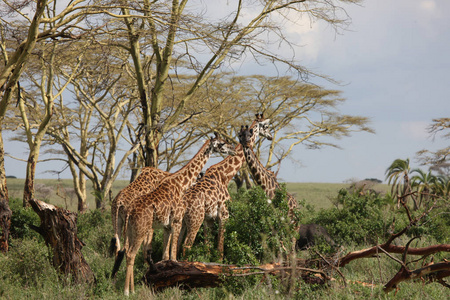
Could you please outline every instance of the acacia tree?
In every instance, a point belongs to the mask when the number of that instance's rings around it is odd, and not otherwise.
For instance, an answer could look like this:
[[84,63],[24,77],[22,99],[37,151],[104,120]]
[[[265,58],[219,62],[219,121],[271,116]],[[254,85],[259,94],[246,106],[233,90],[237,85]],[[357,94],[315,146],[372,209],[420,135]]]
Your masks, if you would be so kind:
[[[270,51],[270,44],[278,41],[281,46],[294,47],[285,35],[283,24],[292,24],[300,16],[310,17],[313,21],[322,20],[336,27],[346,24],[348,17],[334,2],[310,0],[286,1],[273,0],[262,3],[242,1],[228,2],[219,13],[207,14],[218,3],[202,2],[199,10],[196,2],[189,5],[187,0],[154,2],[145,0],[131,2],[123,1],[120,8],[111,4],[109,24],[113,24],[116,40],[114,44],[128,51],[131,57],[130,70],[132,70],[142,111],[142,122],[146,131],[145,150],[142,152],[146,166],[157,166],[159,145],[164,133],[180,125],[180,120],[186,117],[186,108],[200,88],[215,73],[228,63],[231,64],[247,56],[255,58],[259,62],[268,61],[280,66],[285,66],[298,76],[303,77],[312,74],[293,59],[280,56],[276,53]],[[178,75],[185,73],[195,74],[195,79],[186,89],[172,109],[166,110],[169,91],[168,86]],[[344,0],[339,2],[359,2],[356,0]]]
[[[6,181],[6,175],[4,163],[5,154],[2,133],[2,124],[9,104],[25,64],[38,39],[39,29],[39,25],[42,19],[47,0],[42,0],[36,2],[36,9],[32,19],[27,18],[30,24],[28,28],[27,36],[12,52],[8,40],[4,23],[7,24],[2,17],[0,24],[1,39],[0,46],[2,53],[1,59],[4,67],[0,72],[0,163],[0,215],[2,219],[1,225],[0,247],[0,251],[8,251],[8,240],[11,212],[8,205],[9,199]],[[9,10],[11,6],[9,5],[7,9]],[[2,5],[2,10],[6,9]],[[13,6],[11,10],[16,10]]]
[[[0,47],[1,51],[0,62],[5,67],[0,70],[0,203],[0,215],[4,215],[3,208],[8,209],[8,197],[4,164],[4,145],[2,137],[2,132],[4,120],[6,114],[22,73],[37,43],[41,42],[47,39],[58,40],[75,38],[82,30],[82,26],[78,26],[84,19],[87,14],[93,14],[98,10],[93,6],[85,5],[88,0],[62,1],[35,0],[29,1],[15,1],[3,0],[0,4],[0,28],[1,36]],[[3,241],[5,234],[3,234],[0,244],[5,245]],[[4,228],[3,233],[8,232],[9,228]],[[43,26],[43,24],[52,24],[52,26]],[[88,1],[93,4],[98,1]]]
[[[57,63],[55,59],[57,55],[57,43],[52,43],[44,46],[37,66],[34,72],[27,72],[27,81],[31,82],[37,90],[35,93],[30,93],[25,90],[19,94],[18,105],[20,112],[22,122],[21,126],[24,130],[27,144],[29,149],[23,198],[23,207],[29,206],[29,200],[35,198],[35,191],[34,186],[36,167],[39,159],[40,149],[46,133],[50,125],[54,109],[54,100],[59,98],[71,81],[71,76],[64,82],[55,83],[55,79],[54,68]],[[54,90],[58,91],[55,94]],[[77,69],[78,65],[74,67]]]
[[[422,150],[417,153],[419,160],[423,165],[428,165],[432,170],[436,171],[440,175],[450,177],[450,165],[449,161],[450,153],[450,146],[436,151]],[[439,134],[445,139],[450,139],[450,118],[439,118],[437,119],[433,119],[432,123],[429,127],[428,130],[431,136],[435,139]]]
[[[129,98],[128,85],[123,86],[121,67],[114,62],[113,55],[106,49],[92,45],[85,55],[80,70],[68,68],[68,70],[60,69],[61,76],[68,80],[74,77],[71,81],[73,100],[68,103],[58,103],[58,109],[60,116],[60,124],[51,128],[51,136],[62,146],[69,163],[73,177],[77,176],[76,168],[82,172],[79,178],[86,176],[93,184],[97,208],[105,208],[105,199],[111,189],[113,183],[130,154],[137,150],[139,144],[139,140],[127,149],[116,166],[116,160],[120,145],[123,140],[123,133],[129,122],[128,117],[135,108],[135,101]],[[69,120],[76,120],[75,124]],[[78,207],[84,209],[84,205]]]
[[[266,168],[280,167],[283,160],[292,158],[292,150],[297,146],[302,145],[312,148],[318,148],[326,146],[339,147],[334,143],[324,141],[324,137],[340,138],[348,135],[353,132],[361,131],[374,132],[367,125],[368,121],[366,117],[346,115],[339,112],[338,107],[344,100],[340,95],[340,91],[324,89],[319,86],[298,81],[290,77],[272,77],[259,75],[251,76],[233,76],[229,74],[212,75],[210,81],[200,88],[191,104],[186,106],[186,111],[192,114],[197,111],[203,114],[193,117],[190,121],[194,127],[204,131],[215,130],[232,140],[236,140],[237,133],[242,125],[249,125],[253,118],[255,113],[260,112],[271,120],[270,124],[273,137],[269,144],[263,139],[259,139],[254,146],[255,152],[260,159],[264,159]],[[247,179],[245,167],[237,178],[237,183]]]
[[[319,86],[302,82],[289,77],[279,77],[251,76],[241,84],[249,85],[254,90],[250,93],[257,98],[252,101],[258,105],[267,118],[271,118],[272,134],[273,138],[270,144],[266,162],[266,168],[279,167],[284,159],[289,158],[294,147],[301,144],[309,148],[317,149],[326,146],[339,147],[336,143],[324,141],[323,137],[331,137],[337,139],[348,136],[353,132],[364,131],[373,133],[374,131],[367,125],[369,121],[368,117],[346,115],[339,112],[338,107],[345,99],[341,97],[341,91],[325,89]],[[260,156],[260,150],[256,154]]]

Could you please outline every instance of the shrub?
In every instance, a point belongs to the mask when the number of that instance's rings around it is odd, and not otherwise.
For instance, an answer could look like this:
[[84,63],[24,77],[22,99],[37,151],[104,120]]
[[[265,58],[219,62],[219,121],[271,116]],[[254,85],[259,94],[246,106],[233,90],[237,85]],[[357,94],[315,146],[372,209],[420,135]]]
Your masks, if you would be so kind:
[[230,218],[227,224],[226,234],[225,257],[228,262],[237,264],[270,261],[278,255],[291,249],[292,237],[297,235],[288,217],[288,206],[286,198],[286,191],[284,186],[276,194],[275,198],[272,200],[267,199],[265,192],[258,186],[247,191],[241,190],[234,196],[232,201],[229,206]]
[[336,200],[336,207],[329,209],[320,211],[312,221],[325,227],[335,241],[338,240],[345,243],[353,243],[362,244],[367,243],[372,244],[377,242],[377,238],[382,238],[386,237],[387,229],[392,220],[392,214],[386,204],[390,203],[389,197],[385,196],[381,196],[374,193],[369,193],[361,195],[357,192],[352,193],[345,189],[341,189]]
[[22,200],[17,198],[11,198],[9,204],[11,211],[12,209],[11,224],[11,237],[15,239],[32,238],[38,238],[40,235],[36,231],[31,228],[31,225],[39,226],[40,222],[39,216],[35,213],[31,207],[24,208],[22,204]]

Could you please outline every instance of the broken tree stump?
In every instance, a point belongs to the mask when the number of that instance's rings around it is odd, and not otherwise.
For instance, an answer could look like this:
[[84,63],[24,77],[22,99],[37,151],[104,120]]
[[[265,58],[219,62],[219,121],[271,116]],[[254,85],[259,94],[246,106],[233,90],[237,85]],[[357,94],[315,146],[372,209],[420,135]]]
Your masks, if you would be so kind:
[[9,207],[7,196],[3,198],[0,194],[0,252],[4,252],[4,253],[8,252],[8,242],[10,231],[11,220],[12,212],[10,208]]
[[[232,277],[258,275],[263,275],[267,274],[283,276],[290,273],[293,267],[278,263],[273,263],[256,266],[241,266],[211,263],[180,261],[168,261],[161,261],[155,264],[151,264],[149,269],[144,276],[144,280],[145,284],[152,286],[153,289],[158,291],[170,287],[177,287],[181,289],[187,289],[203,287],[217,287],[224,283],[226,277]],[[324,284],[330,279],[323,270],[318,270],[302,267],[304,262],[297,261],[296,274],[305,280],[311,280],[312,277],[314,282]]]
[[85,244],[77,238],[77,214],[33,198],[29,202],[35,212],[39,215],[41,222],[40,226],[34,228],[37,232],[43,236],[47,246],[51,247],[53,253],[52,262],[53,266],[63,274],[72,276],[72,280],[77,283],[91,283],[95,282],[94,274],[85,260],[81,250]]

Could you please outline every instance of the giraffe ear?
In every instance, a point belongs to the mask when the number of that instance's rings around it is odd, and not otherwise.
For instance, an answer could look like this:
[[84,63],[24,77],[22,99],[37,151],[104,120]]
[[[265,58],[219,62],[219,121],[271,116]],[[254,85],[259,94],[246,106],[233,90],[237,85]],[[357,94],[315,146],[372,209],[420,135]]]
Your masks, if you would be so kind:
[[214,135],[217,139],[219,136],[217,131],[214,131]]

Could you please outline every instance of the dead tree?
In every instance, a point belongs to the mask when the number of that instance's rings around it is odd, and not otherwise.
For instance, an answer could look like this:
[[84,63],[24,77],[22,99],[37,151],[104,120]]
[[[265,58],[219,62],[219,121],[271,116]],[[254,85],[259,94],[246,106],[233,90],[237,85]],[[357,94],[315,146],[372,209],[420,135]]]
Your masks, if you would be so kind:
[[[376,256],[382,253],[401,264],[401,268],[393,278],[385,285],[384,290],[387,293],[397,288],[397,284],[403,281],[420,278],[424,279],[428,279],[429,282],[436,281],[449,288],[450,286],[442,280],[450,275],[450,263],[446,260],[436,263],[430,263],[423,267],[412,271],[408,267],[406,261],[408,255],[419,255],[423,257],[415,261],[423,260],[431,255],[440,252],[450,252],[450,244],[433,245],[420,248],[411,248],[410,245],[415,238],[411,239],[405,246],[400,246],[392,245],[393,241],[407,232],[408,229],[416,225],[435,208],[437,200],[425,211],[420,215],[413,219],[410,211],[403,198],[408,195],[399,197],[399,201],[403,206],[410,223],[397,233],[391,235],[385,243],[361,250],[351,252],[339,259],[337,263],[338,267],[341,267],[356,259]],[[390,254],[392,253],[403,254],[401,261]]]
[[151,263],[149,268],[144,277],[144,282],[152,287],[156,291],[171,287],[177,287],[181,289],[189,289],[201,287],[216,287],[222,285],[227,277],[234,277],[258,275],[271,275],[288,278],[294,269],[297,276],[305,281],[309,283],[323,284],[329,281],[330,277],[322,270],[318,270],[306,267],[309,262],[302,260],[297,260],[297,267],[290,266],[284,263],[270,263],[258,266],[241,266],[211,263],[180,261],[168,261],[161,261],[155,264]]
[[11,220],[12,212],[9,207],[7,198],[0,198],[0,252],[7,252],[8,250],[8,239],[9,237]]
[[56,268],[63,274],[67,276],[71,275],[73,282],[80,283],[91,283],[95,282],[94,274],[85,260],[81,250],[85,244],[77,238],[77,214],[35,199],[29,201],[34,211],[39,215],[41,222],[40,227],[32,226],[36,231],[43,236],[46,243],[52,250],[52,265]]

